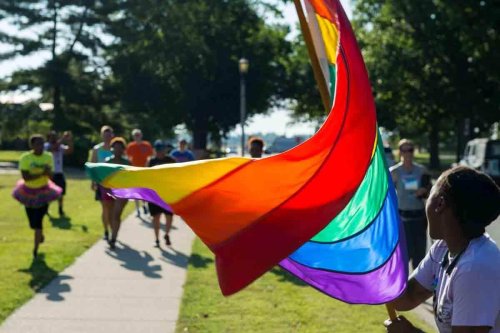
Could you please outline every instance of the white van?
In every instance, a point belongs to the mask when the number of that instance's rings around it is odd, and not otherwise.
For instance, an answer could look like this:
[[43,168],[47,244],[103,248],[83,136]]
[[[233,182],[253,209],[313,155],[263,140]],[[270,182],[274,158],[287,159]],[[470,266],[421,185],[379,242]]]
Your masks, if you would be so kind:
[[499,185],[500,183],[500,140],[494,140],[486,138],[478,138],[469,141],[466,146],[463,157],[459,163],[461,165],[465,165],[484,172],[491,176]]

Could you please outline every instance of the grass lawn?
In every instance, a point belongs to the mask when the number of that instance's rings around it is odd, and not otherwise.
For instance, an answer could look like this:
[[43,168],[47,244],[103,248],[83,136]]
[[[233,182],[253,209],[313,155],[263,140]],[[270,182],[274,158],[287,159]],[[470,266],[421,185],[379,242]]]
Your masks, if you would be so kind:
[[[102,236],[102,226],[100,218],[100,204],[94,200],[94,195],[90,188],[89,180],[68,178],[68,192],[65,198],[65,209],[68,218],[59,218],[57,211],[57,204],[53,203],[50,208],[50,214],[53,218],[45,217],[44,224],[46,242],[40,246],[39,257],[36,261],[32,261],[33,232],[29,227],[23,206],[11,197],[11,192],[19,175],[0,175],[0,320],[0,324],[13,311],[32,297],[36,291],[46,284],[71,263]],[[132,210],[133,206],[129,204],[124,216]]]
[[[237,332],[241,333],[252,332],[385,332],[382,322],[388,317],[384,306],[371,306],[349,305],[330,298],[303,283],[286,272],[276,267],[244,290],[233,296],[226,298],[222,296],[217,283],[213,255],[198,238],[194,244],[193,250],[188,269],[188,274],[179,317],[176,328],[176,332]],[[432,328],[428,327],[411,314],[406,314],[412,322],[427,332],[433,332]]]
[[3,150],[1,151],[0,152],[0,161],[9,161],[7,162],[14,161],[18,161],[20,156],[26,151],[15,151]]

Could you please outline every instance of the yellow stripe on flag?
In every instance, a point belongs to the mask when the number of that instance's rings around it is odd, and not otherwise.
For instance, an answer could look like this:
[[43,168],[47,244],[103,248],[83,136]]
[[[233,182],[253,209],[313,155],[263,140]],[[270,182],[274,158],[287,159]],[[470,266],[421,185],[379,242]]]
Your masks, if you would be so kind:
[[169,164],[148,168],[142,168],[128,167],[113,174],[102,182],[102,186],[109,188],[132,188],[141,187],[153,189],[166,202],[170,204],[174,204],[196,191],[208,185],[243,165],[247,163],[251,163],[252,159],[232,157],[224,159],[196,161],[187,163]]

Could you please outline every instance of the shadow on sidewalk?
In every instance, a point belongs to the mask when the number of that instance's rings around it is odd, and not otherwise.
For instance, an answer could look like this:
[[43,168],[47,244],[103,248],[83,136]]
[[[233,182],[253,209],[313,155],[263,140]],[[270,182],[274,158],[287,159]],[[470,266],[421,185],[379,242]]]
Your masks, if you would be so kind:
[[186,268],[188,264],[189,259],[188,255],[187,257],[184,253],[178,251],[171,247],[167,248],[169,249],[160,248],[165,262],[175,265],[182,268]]
[[[19,271],[31,275],[31,279],[29,284],[32,289],[42,294],[46,294],[47,299],[53,301],[61,301],[65,298],[60,294],[71,291],[70,285],[62,283],[64,280],[73,279],[73,277],[66,275],[56,276],[59,274],[45,263],[45,254],[39,254],[37,258],[33,260],[29,268],[17,270]],[[52,286],[42,289],[46,284],[52,281]]]
[[115,250],[106,250],[106,253],[110,256],[123,262],[122,263],[121,266],[129,270],[142,272],[146,276],[150,278],[159,278],[163,277],[158,273],[162,270],[160,265],[149,266],[154,259],[148,252],[144,251],[140,252],[123,243],[119,242],[119,246],[117,246]]

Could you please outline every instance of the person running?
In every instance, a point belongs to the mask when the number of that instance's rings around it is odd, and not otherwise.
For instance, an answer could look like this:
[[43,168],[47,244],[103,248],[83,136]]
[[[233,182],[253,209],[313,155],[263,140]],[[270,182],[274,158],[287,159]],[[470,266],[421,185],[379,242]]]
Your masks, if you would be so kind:
[[54,172],[51,180],[62,189],[62,194],[58,201],[58,211],[60,216],[64,216],[63,203],[63,197],[66,192],[66,182],[63,170],[63,156],[73,153],[73,142],[71,132],[67,131],[63,132],[63,136],[60,140],[56,131],[50,131],[47,137],[47,141],[44,146],[45,150],[51,153],[54,161]]
[[18,181],[12,193],[13,197],[25,206],[25,210],[29,221],[30,228],[34,230],[34,240],[33,257],[37,258],[39,245],[44,242],[43,227],[43,217],[47,214],[49,202],[56,200],[62,195],[62,189],[50,181],[54,168],[54,162],[51,154],[44,151],[44,138],[40,135],[33,135],[30,139],[30,145],[32,150],[21,155],[19,162],[19,168],[22,175],[22,179]]
[[[500,289],[498,285],[500,278],[500,252],[496,244],[485,231],[486,227],[498,218],[500,213],[500,188],[488,175],[465,166],[458,166],[443,173],[432,188],[425,208],[431,238],[438,240],[434,243],[424,259],[410,277],[407,288],[402,295],[389,305],[398,311],[407,311],[414,308],[432,296],[434,313],[436,324],[441,333],[478,332],[500,332]],[[384,324],[390,332],[418,332],[408,320],[401,316],[392,322],[387,320]]]
[[[161,214],[165,215],[166,222],[165,229],[165,234],[164,238],[167,246],[171,246],[171,242],[169,234],[171,229],[173,218],[173,214],[169,211],[152,203],[148,203],[150,213],[153,219],[153,224],[155,236],[155,241],[156,247],[160,247],[159,236],[160,228],[160,224]],[[149,167],[176,162],[176,160],[170,156],[167,155],[167,146],[160,140],[156,140],[154,144],[155,156],[150,159],[148,163]]]
[[[151,144],[147,141],[143,140],[143,135],[141,129],[134,129],[132,132],[133,141],[128,144],[126,150],[126,154],[132,166],[139,167],[145,167],[147,163],[149,157],[153,156],[153,150]],[[137,214],[136,213],[137,217],[140,217],[140,207],[142,202],[142,207],[145,215],[147,213],[147,209],[145,203],[137,199],[135,202]]]
[[[101,131],[100,132],[103,142],[100,143],[94,146],[92,151],[91,158],[91,162],[96,163],[103,163],[109,157],[113,155],[113,153],[111,150],[111,141],[114,136],[113,129],[109,126],[106,125],[101,127]],[[100,187],[94,182],[92,182],[91,187],[95,192],[95,200],[100,201],[102,209],[101,217],[103,225],[104,231],[104,240],[109,241],[109,236],[110,226],[111,202],[102,200]]]
[[412,141],[403,138],[399,143],[399,149],[401,157],[401,162],[389,168],[397,192],[399,213],[404,226],[407,243],[408,259],[411,260],[413,268],[416,268],[425,255],[427,243],[427,221],[425,216],[424,199],[428,194],[430,189],[430,177],[425,167],[413,161],[414,155],[414,145]]
[[177,162],[186,162],[195,160],[194,154],[188,149],[187,148],[187,141],[183,139],[179,141],[178,145],[178,149],[174,149],[170,154],[170,156],[174,158]]
[[[128,201],[127,199],[122,199],[113,197],[108,189],[102,187],[100,188],[102,201],[108,202],[111,208],[110,220],[111,228],[111,238],[109,241],[110,248],[114,250],[121,223],[121,216]],[[108,163],[124,165],[130,165],[129,160],[124,157],[124,155],[126,148],[126,140],[121,137],[114,137],[111,141],[111,147],[113,155],[105,159],[105,163]]]

